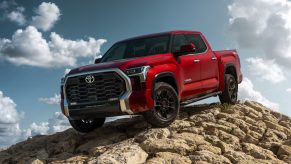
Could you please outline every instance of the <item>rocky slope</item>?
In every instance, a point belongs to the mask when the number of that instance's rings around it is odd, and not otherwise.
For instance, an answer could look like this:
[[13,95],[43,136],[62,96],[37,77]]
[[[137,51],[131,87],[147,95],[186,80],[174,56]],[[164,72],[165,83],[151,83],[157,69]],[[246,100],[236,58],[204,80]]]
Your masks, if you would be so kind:
[[71,129],[53,135],[45,136],[37,136],[15,145],[6,150],[0,152],[0,163],[34,163],[36,164],[47,163],[130,163],[134,164],[143,163],[155,164],[162,163],[171,163],[175,164],[192,163],[291,163],[291,118],[270,110],[256,102],[245,102],[233,106],[216,104],[208,105],[196,106],[189,108],[181,109],[180,116],[176,121],[167,128],[152,129],[141,117],[136,117],[129,119],[124,119],[109,123],[103,127],[88,134],[80,134]]

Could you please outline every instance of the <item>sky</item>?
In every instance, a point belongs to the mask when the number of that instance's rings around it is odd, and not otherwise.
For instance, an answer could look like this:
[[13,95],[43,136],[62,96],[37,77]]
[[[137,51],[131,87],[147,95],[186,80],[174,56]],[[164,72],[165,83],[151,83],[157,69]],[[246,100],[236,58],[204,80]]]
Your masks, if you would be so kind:
[[[214,50],[231,49],[237,49],[241,59],[244,80],[239,86],[239,99],[244,100],[252,100],[257,101],[274,110],[291,116],[290,106],[291,86],[290,82],[291,56],[291,2],[286,0],[221,0],[217,1],[209,0],[186,0],[182,1],[174,0],[150,0],[144,1],[128,0],[118,1],[108,0],[88,1],[84,2],[74,0],[66,1],[42,1],[36,0],[30,1],[6,0],[0,2],[0,116],[0,147],[5,147],[32,136],[40,134],[50,134],[70,128],[67,119],[60,113],[59,100],[60,79],[72,68],[91,63],[98,56],[104,54],[111,45],[120,40],[134,36],[172,30],[192,30],[201,31],[207,38]],[[218,98],[212,98],[201,103],[217,102]]]

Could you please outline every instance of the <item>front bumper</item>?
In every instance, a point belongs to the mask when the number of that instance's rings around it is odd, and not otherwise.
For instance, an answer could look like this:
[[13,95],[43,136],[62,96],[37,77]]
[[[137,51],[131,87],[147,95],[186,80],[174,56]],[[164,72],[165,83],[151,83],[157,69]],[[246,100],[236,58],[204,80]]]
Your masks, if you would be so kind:
[[80,119],[99,118],[113,116],[115,116],[124,115],[128,113],[121,112],[120,106],[120,102],[118,101],[114,101],[107,104],[100,105],[96,105],[80,107],[74,109],[72,108],[69,109],[69,115],[65,115],[68,117],[70,117],[70,119]]
[[[133,114],[132,110],[130,108],[129,102],[129,98],[132,92],[132,88],[130,79],[124,72],[119,69],[115,68],[111,68],[113,69],[109,69],[93,71],[69,75],[65,77],[62,89],[63,98],[61,102],[62,111],[65,116],[72,118],[76,118],[81,117],[79,118],[90,117],[102,117],[126,114]],[[66,83],[69,77],[74,77],[83,75],[87,75],[99,73],[104,73],[106,72],[115,72],[124,80],[125,84],[126,91],[119,97],[119,100],[115,101],[111,101],[105,104],[101,105],[96,105],[86,104],[81,107],[78,107],[76,110],[73,105],[69,105],[69,102],[67,101],[66,90]],[[76,105],[80,105],[78,104],[73,104]]]

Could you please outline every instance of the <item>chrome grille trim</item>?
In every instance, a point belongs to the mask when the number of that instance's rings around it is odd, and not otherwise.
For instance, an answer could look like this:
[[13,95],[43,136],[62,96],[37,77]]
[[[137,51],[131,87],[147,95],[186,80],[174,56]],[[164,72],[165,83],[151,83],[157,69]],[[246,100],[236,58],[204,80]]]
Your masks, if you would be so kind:
[[69,117],[69,109],[67,97],[66,92],[66,85],[68,78],[92,74],[101,73],[111,72],[115,72],[125,81],[125,85],[126,91],[121,95],[119,99],[121,111],[122,112],[129,114],[133,114],[129,106],[129,98],[132,92],[132,88],[130,79],[129,78],[124,72],[117,68],[112,68],[110,69],[106,69],[102,70],[92,71],[81,73],[74,74],[68,75],[65,78],[63,87],[64,101],[64,108],[65,112],[64,112],[67,117]]

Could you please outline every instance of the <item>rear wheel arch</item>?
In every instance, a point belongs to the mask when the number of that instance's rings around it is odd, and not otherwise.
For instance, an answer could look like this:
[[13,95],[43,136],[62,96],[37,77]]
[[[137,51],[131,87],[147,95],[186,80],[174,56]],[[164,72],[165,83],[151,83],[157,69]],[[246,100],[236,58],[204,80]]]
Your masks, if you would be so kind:
[[234,76],[236,80],[236,82],[238,78],[236,68],[234,64],[230,63],[228,64],[226,64],[224,70],[224,76],[226,74],[230,74]]

